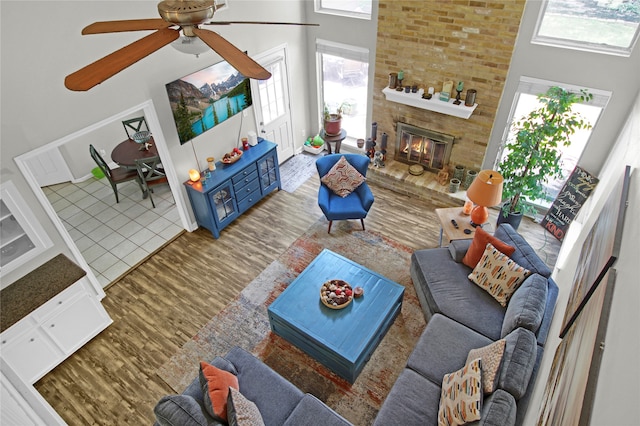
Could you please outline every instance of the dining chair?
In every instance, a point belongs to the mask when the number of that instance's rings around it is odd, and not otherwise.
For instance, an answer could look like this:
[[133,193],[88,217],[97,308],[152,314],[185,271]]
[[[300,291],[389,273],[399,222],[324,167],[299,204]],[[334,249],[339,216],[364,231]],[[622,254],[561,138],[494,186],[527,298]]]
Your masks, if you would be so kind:
[[154,191],[149,187],[151,186],[164,183],[169,183],[165,172],[161,164],[160,156],[155,156],[141,159],[136,159],[136,169],[143,186],[143,192],[151,201],[153,208],[156,208],[151,193]]
[[143,192],[143,186],[137,171],[135,170],[128,170],[124,168],[119,168],[111,169],[100,155],[92,144],[90,144],[90,154],[91,156],[110,183],[114,192],[116,198],[116,202],[119,203],[119,196],[117,188],[118,184],[134,180],[135,179]]
[[149,131],[148,125],[144,116],[138,117],[122,121],[122,123],[129,139],[132,139],[132,135],[141,131]]

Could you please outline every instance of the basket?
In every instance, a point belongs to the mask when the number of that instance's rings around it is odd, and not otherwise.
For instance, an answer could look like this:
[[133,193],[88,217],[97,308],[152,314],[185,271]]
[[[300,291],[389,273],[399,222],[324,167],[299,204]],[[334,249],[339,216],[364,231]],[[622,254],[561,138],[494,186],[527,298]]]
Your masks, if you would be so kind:
[[[353,291],[350,285],[342,280],[335,279],[324,282],[320,289],[320,300],[327,308],[338,310],[346,307],[353,301]],[[337,295],[338,291],[342,295]]]

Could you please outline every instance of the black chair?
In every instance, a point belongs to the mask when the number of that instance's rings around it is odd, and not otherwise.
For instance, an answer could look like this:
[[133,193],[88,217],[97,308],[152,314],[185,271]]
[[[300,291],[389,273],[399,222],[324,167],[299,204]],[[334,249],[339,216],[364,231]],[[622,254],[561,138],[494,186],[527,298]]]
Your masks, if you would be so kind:
[[122,168],[110,169],[107,164],[94,147],[94,146],[90,144],[90,154],[93,159],[110,183],[114,192],[116,198],[116,202],[119,203],[119,196],[117,188],[118,184],[133,180],[136,180],[142,191],[143,190],[143,186],[137,171],[135,170],[129,170]]
[[144,115],[143,117],[139,117],[122,121],[122,123],[129,139],[132,139],[132,135],[139,132],[144,131],[150,131],[147,124]]
[[165,171],[162,167],[160,158],[158,155],[153,157],[145,158],[136,160],[136,165],[137,171],[143,186],[143,192],[145,196],[148,196],[151,201],[153,208],[156,208],[151,193],[154,191],[149,187],[158,184],[168,183]]

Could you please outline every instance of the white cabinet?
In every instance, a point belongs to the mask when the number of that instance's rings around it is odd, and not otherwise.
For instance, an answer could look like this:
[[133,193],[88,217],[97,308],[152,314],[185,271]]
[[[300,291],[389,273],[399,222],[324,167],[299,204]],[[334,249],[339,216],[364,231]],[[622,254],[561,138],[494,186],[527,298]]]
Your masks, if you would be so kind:
[[84,277],[60,293],[30,314],[9,328],[0,335],[0,353],[3,359],[20,377],[26,383],[33,384],[101,331],[105,329],[112,321],[107,312],[89,290],[90,282]]
[[11,180],[3,183],[0,190],[0,274],[5,274],[37,256],[52,246],[52,242],[29,208]]

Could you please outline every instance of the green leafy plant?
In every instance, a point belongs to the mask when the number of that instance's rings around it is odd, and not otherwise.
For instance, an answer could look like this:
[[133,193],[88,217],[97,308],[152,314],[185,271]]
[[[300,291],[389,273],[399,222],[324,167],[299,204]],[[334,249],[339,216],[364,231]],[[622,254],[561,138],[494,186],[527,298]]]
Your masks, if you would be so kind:
[[512,136],[508,139],[504,148],[507,154],[497,168],[504,178],[503,197],[506,201],[502,211],[506,217],[509,213],[531,213],[536,209],[525,201],[549,198],[543,185],[549,179],[562,178],[562,167],[560,147],[570,145],[572,135],[579,129],[587,129],[592,126],[579,114],[572,111],[572,105],[578,102],[590,101],[594,96],[583,89],[578,94],[553,86],[544,94],[538,95],[540,106],[513,123]]

